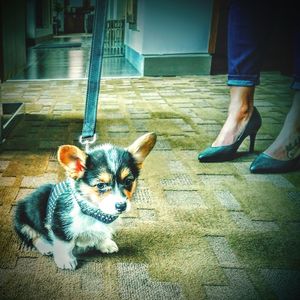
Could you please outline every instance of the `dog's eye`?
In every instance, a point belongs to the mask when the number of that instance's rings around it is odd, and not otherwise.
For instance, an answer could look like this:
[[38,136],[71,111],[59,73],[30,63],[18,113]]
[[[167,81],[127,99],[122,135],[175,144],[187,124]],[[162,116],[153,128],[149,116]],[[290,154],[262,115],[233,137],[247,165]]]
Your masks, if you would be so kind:
[[96,185],[99,190],[105,190],[109,187],[108,183],[102,182],[101,182]]
[[124,181],[124,186],[126,187],[130,187],[132,184],[134,180],[135,179],[128,177],[130,178],[126,178]]

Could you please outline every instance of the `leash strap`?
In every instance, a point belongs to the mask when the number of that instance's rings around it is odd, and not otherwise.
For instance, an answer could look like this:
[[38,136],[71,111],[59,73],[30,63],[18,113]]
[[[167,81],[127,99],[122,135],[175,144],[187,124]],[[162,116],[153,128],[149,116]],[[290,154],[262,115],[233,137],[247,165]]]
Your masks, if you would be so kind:
[[95,13],[94,19],[92,40],[89,66],[89,70],[87,88],[85,110],[82,133],[78,141],[82,144],[88,149],[89,144],[94,143],[96,139],[95,130],[96,132],[97,111],[101,77],[102,62],[103,58],[104,44],[106,23],[107,11],[107,0],[96,0]]

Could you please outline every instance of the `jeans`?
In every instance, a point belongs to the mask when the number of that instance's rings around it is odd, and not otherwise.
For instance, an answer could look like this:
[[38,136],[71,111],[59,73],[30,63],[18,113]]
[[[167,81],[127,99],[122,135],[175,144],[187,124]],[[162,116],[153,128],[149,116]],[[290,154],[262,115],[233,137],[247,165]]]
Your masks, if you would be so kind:
[[238,0],[232,0],[230,4],[228,24],[228,85],[233,86],[257,86],[260,82],[260,73],[267,44],[268,44],[268,38],[276,26],[280,26],[285,29],[284,35],[293,35],[294,65],[293,76],[294,80],[291,86],[293,89],[300,90],[300,24],[296,9],[293,5],[293,1],[287,0],[283,2],[279,5],[276,1],[254,0],[250,1]]

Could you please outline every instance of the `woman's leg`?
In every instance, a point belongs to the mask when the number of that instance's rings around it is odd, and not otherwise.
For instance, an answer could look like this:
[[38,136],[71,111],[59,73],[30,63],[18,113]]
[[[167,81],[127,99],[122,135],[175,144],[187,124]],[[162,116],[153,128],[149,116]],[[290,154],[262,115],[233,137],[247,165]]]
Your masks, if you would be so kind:
[[300,155],[300,90],[295,92],[292,105],[287,115],[282,128],[279,134],[275,140],[264,152],[273,158],[279,160],[290,160],[294,159]]
[[[271,25],[269,7],[264,1],[231,1],[228,20],[228,84],[230,87],[230,101],[227,118],[218,136],[212,145],[213,147],[229,145],[235,142],[238,137],[244,129],[253,111],[253,103],[255,86],[259,84],[260,71],[263,57],[266,39],[270,31]],[[265,18],[269,13],[269,19]]]
[[287,115],[282,128],[279,134],[275,140],[264,152],[270,156],[275,159],[282,160],[291,160],[295,158],[300,155],[300,22],[297,18],[295,27],[294,37],[294,80],[291,87],[295,92],[292,104],[290,110]]
[[[294,18],[289,18],[295,21],[293,25],[294,31],[294,81],[291,87],[295,92],[291,107],[286,117],[282,128],[279,134],[273,143],[262,153],[254,160],[250,167],[250,171],[253,173],[276,173],[287,172],[300,169],[300,22],[296,10],[294,10]],[[288,7],[293,8],[293,5]]]

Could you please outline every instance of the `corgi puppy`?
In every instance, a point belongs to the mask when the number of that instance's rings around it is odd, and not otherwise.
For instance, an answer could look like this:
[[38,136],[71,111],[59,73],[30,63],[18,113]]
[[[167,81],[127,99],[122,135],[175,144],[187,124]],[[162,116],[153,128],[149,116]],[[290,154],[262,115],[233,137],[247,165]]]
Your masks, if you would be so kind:
[[121,148],[108,144],[97,146],[91,149],[86,153],[75,146],[67,145],[59,147],[57,156],[59,162],[66,171],[67,180],[56,185],[50,184],[44,185],[17,203],[14,218],[14,226],[17,233],[28,246],[34,246],[42,255],[53,255],[55,263],[59,268],[75,270],[77,264],[77,260],[73,253],[74,247],[83,253],[87,248],[94,247],[104,253],[118,252],[118,246],[112,239],[119,215],[130,210],[130,201],[137,185],[137,181],[143,162],[156,143],[156,133],[147,133],[139,138],[127,148]]

